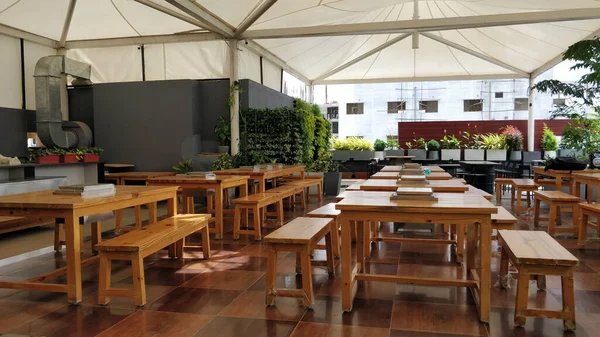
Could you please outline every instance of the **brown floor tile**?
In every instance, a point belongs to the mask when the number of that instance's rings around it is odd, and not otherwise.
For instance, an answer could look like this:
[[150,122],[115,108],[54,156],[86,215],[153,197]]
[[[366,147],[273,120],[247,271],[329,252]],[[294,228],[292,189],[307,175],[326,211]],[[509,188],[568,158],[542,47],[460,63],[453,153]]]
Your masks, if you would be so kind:
[[[600,273],[574,273],[574,288],[577,290],[600,291]],[[560,277],[556,276],[547,276],[547,287],[561,289],[561,282]]]
[[[547,291],[539,291],[535,282],[530,282],[528,300],[528,307],[533,308],[543,308],[551,310],[558,310],[562,308],[562,304],[550,290],[559,290],[557,289],[550,289]],[[498,287],[491,287],[491,304],[493,307],[514,308],[516,301],[516,290],[517,284],[516,280],[511,280],[511,289],[502,289]]]
[[[232,255],[234,257],[241,256],[245,256],[268,257],[268,245],[264,244],[252,244],[247,246],[246,246],[238,251]],[[278,253],[278,259],[284,258],[287,254],[286,252]]]
[[[176,287],[168,286],[146,285],[146,289],[147,305],[151,303],[155,300],[176,289]],[[137,306],[133,303],[133,298],[129,297],[118,297],[114,296],[110,298],[109,307],[117,309],[137,309]],[[83,298],[82,304],[88,306],[98,306],[97,297],[97,292]],[[121,283],[111,285],[114,287],[121,288],[132,288],[132,284]]]
[[10,333],[34,336],[57,337],[71,336],[86,337],[93,337],[131,315],[135,311],[103,307],[71,306],[65,306],[57,310],[10,331]]
[[241,291],[213,289],[191,288],[180,287],[168,293],[144,308],[148,310],[186,313],[208,315],[216,315],[242,293]]
[[212,321],[205,325],[194,337],[207,337],[211,336],[226,337],[236,337],[240,336],[257,337],[283,337],[290,336],[297,323],[289,321],[278,321],[259,319],[240,318],[228,317],[215,317]]
[[418,286],[406,284],[398,284],[396,287],[396,291],[395,300],[409,302],[435,303],[440,304],[471,305],[475,304],[470,292],[467,288],[443,287]]
[[369,337],[389,337],[389,329],[385,328],[377,328],[356,326],[315,323],[300,322],[290,337],[348,337],[352,336]]
[[0,332],[4,331],[8,331],[45,315],[67,305],[66,301],[41,302],[25,301],[14,301],[0,300]]
[[[600,314],[600,292],[595,291],[575,290],[575,297],[576,313],[584,312],[587,313]],[[554,296],[557,302],[562,303],[562,294],[561,289],[548,289],[548,292]]]
[[299,321],[306,310],[302,305],[301,300],[297,298],[281,297],[276,298],[276,307],[268,307],[265,303],[265,290],[261,291],[246,291],[236,299],[219,314],[219,316],[244,317],[247,318],[257,318],[271,320],[276,320]]
[[264,275],[264,272],[256,271],[237,271],[232,270],[224,271],[217,271],[209,270],[198,275],[194,278],[182,285],[183,287],[200,288],[207,288],[231,290],[244,290],[248,288]]
[[528,336],[553,337],[588,337],[597,336],[597,330],[590,334],[581,324],[581,322],[577,322],[576,332],[563,331],[563,324],[561,320],[538,318],[527,318],[525,327],[516,327],[514,324],[514,310],[506,308],[492,308],[489,325],[488,326],[490,337],[524,337]]
[[433,333],[425,332],[413,331],[391,330],[391,332],[390,337],[454,337],[465,336],[463,335],[446,334],[442,333]]
[[[144,277],[146,285],[173,286],[178,286],[190,280],[206,270],[192,269],[188,269],[184,268],[180,269],[170,268],[151,267],[144,270]],[[127,277],[118,283],[129,284],[133,284],[132,277]]]
[[476,306],[455,305],[422,303],[395,301],[394,306],[391,329],[404,330],[438,333],[446,333],[470,336],[484,336],[486,332],[484,325],[479,322]]
[[341,299],[337,297],[316,296],[312,310],[307,311],[302,320],[304,322],[310,322],[331,324],[363,326],[383,328],[389,328],[391,318],[393,302],[384,300],[355,298],[352,311],[348,313],[344,313],[341,306]]
[[212,268],[214,270],[238,270],[261,271],[266,271],[267,263],[267,257],[260,257],[245,255],[241,256],[229,257],[221,261]]
[[[276,274],[276,287],[279,288],[302,289],[302,274],[291,273],[293,274]],[[331,277],[327,274],[312,274],[312,280],[313,290],[315,294],[319,292],[322,287],[327,284],[334,280],[334,277]],[[247,290],[263,291],[263,293],[266,289],[266,274],[255,283]]]
[[137,312],[98,335],[98,337],[120,337],[124,336],[131,337],[175,337],[173,336],[181,337],[194,336],[196,332],[211,320],[214,316],[207,316],[178,313],[147,311],[137,311]]

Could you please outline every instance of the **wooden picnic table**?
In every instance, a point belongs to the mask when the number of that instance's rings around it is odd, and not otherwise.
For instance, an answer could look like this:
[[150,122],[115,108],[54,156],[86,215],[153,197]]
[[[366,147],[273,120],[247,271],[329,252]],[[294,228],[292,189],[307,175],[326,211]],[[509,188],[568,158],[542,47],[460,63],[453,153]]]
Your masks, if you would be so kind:
[[[221,239],[224,233],[223,226],[224,222],[223,218],[224,214],[224,208],[223,204],[224,196],[228,189],[238,187],[240,188],[240,197],[245,197],[248,193],[248,182],[249,176],[232,176],[222,175],[212,179],[207,178],[203,176],[174,176],[150,178],[146,183],[150,186],[179,186],[183,191],[185,196],[187,191],[193,191],[201,189],[207,190],[210,189],[215,189],[215,226],[208,231],[215,234],[216,239]],[[188,200],[184,200],[184,213],[194,213],[193,204],[189,205]],[[194,197],[185,197],[188,199]]]
[[596,170],[588,170],[590,171],[579,172],[575,172],[571,175],[573,182],[574,186],[573,193],[574,196],[581,197],[581,185],[584,184],[586,185],[586,198],[589,204],[593,201],[593,188],[596,187],[600,194],[600,171]]
[[[434,192],[463,193],[468,191],[469,187],[459,181],[455,180],[434,180],[429,182],[429,184],[425,187],[431,187]],[[370,179],[360,185],[360,189],[366,191],[376,191],[395,192],[399,186],[395,180],[375,179]]]
[[[543,166],[537,166],[533,168],[534,170],[534,180],[537,184],[544,185],[539,183],[541,179],[542,183],[545,180],[540,177],[545,176],[549,177],[554,178],[556,190],[558,191],[562,191],[563,184],[566,183],[570,193],[573,192],[573,183],[571,175],[572,171],[568,170],[552,170],[552,169],[545,171]],[[579,173],[585,172],[584,170]]]
[[[149,211],[149,223],[156,223],[156,202],[168,200],[167,213],[169,217],[177,214],[177,187],[118,186],[116,186],[115,196],[100,198],[85,198],[75,195],[54,195],[52,190],[9,195],[0,197],[0,216],[16,216],[28,218],[60,218],[64,219],[66,238],[66,250],[67,266],[24,281],[0,281],[0,288],[43,291],[50,292],[67,293],[69,303],[79,303],[82,299],[82,283],[81,268],[99,261],[97,256],[81,261],[81,239],[79,217],[108,212],[120,209],[142,205],[148,205]],[[67,284],[43,283],[61,276],[67,274]],[[92,233],[99,238],[101,233]],[[100,226],[96,226],[100,232]]]
[[[371,179],[380,179],[395,180],[399,178],[399,172],[385,172],[381,171],[383,172],[378,172],[369,177]],[[428,175],[426,175],[426,179],[429,180],[451,180],[452,176],[449,174],[445,172],[433,172]]]
[[[352,311],[356,281],[375,281],[421,285],[467,287],[472,289],[478,303],[479,315],[481,322],[489,322],[490,316],[491,278],[491,215],[497,213],[497,208],[482,197],[465,195],[458,198],[451,194],[438,194],[438,201],[390,200],[389,195],[382,193],[380,197],[373,195],[364,198],[351,196],[345,198],[336,204],[336,209],[340,210],[339,223],[342,229],[341,250],[342,282],[342,310]],[[372,274],[365,271],[365,248],[363,242],[368,231],[368,221],[419,223],[452,223],[465,225],[468,230],[467,241],[467,273],[466,278],[449,279]],[[352,262],[351,229],[357,223],[357,240],[356,247],[357,263],[354,269]],[[480,273],[476,272],[475,255],[478,228],[480,235],[479,257],[480,265]],[[393,241],[393,237],[389,239],[382,237],[381,241]]]
[[281,168],[277,167],[277,165],[273,165],[272,169],[269,169],[264,166],[260,166],[258,170],[254,171],[253,167],[245,167],[225,170],[213,171],[217,175],[234,175],[241,176],[239,175],[250,176],[249,180],[257,180],[259,183],[257,193],[263,193],[266,189],[266,180],[276,178],[287,176],[297,173],[300,174],[301,179],[304,179],[305,175],[305,165],[285,165]]
[[[403,169],[403,165],[387,165],[382,168],[380,172],[399,172]],[[429,168],[431,173],[437,172],[442,173],[446,172],[445,170],[440,167],[435,165],[430,165],[432,166],[422,166],[422,168]]]

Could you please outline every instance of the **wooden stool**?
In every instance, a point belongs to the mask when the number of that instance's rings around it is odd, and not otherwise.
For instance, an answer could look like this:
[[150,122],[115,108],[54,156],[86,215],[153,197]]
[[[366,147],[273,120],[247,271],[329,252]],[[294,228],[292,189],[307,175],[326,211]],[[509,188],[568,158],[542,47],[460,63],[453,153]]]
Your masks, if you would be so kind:
[[302,209],[306,209],[306,201],[308,198],[306,196],[310,182],[310,181],[299,179],[290,179],[292,180],[288,180],[280,181],[280,182],[282,186],[293,186],[297,188],[296,191],[295,195],[300,195],[300,201]]
[[511,181],[514,179],[506,178],[495,178],[495,184],[496,202],[501,202],[502,194],[502,189],[503,185],[510,186],[512,191],[513,186]]
[[[282,200],[288,199],[288,204],[291,209],[294,205],[295,195],[300,194],[304,195],[304,188],[300,186],[288,185],[282,185],[268,190],[264,193],[277,193],[281,194]],[[304,208],[304,203],[303,206]]]
[[[330,276],[334,274],[334,266],[333,249],[331,231],[331,225],[332,219],[326,218],[312,218],[298,217],[287,224],[271,233],[264,238],[264,242],[268,244],[267,272],[266,277],[266,304],[269,306],[274,306],[276,296],[289,297],[298,297],[302,298],[305,305],[309,307],[312,305],[314,297],[312,281],[311,259],[310,254],[320,240],[325,236],[327,258],[326,265]],[[277,254],[278,251],[296,252],[297,256],[297,260],[300,260],[300,270],[302,274],[302,289],[280,289],[276,288],[276,276]]]
[[[552,237],[557,232],[562,232],[571,233],[576,235],[578,227],[577,224],[577,209],[580,201],[579,197],[574,196],[561,191],[534,191],[535,207],[534,226],[539,226],[539,220],[548,220],[548,232]],[[557,228],[556,225],[561,223],[560,215],[561,211],[561,207],[565,207],[563,206],[572,207],[574,216],[573,219],[573,227],[569,228],[561,227]],[[540,205],[542,201],[550,205],[550,212],[548,218],[540,218]]]
[[522,210],[522,192],[527,192],[527,210],[529,210],[531,206],[530,199],[530,193],[538,190],[538,186],[533,179],[511,179],[513,187],[511,193],[511,201],[516,201],[515,211],[518,216]]
[[[587,240],[587,228],[590,227],[594,228],[596,231],[598,236],[600,237],[599,223],[600,221],[600,204],[579,203],[578,207],[579,211],[578,213],[579,223],[578,246],[584,246]],[[597,223],[588,223],[589,217],[594,217],[597,219]]]
[[[261,232],[262,218],[260,211],[269,205],[276,204],[277,216],[280,226],[283,222],[283,205],[281,193],[257,193],[251,195],[239,198],[233,200],[235,206],[234,217],[233,237],[235,240],[239,239],[240,234],[253,235],[256,241],[261,240]],[[242,209],[251,210],[253,214],[253,229],[241,229]],[[246,224],[248,220],[249,219],[245,219]]]
[[[500,280],[505,279],[508,274],[508,260],[518,269],[518,278],[514,320],[516,326],[523,326],[526,322],[526,317],[535,317],[559,319],[563,320],[564,330],[575,330],[576,325],[573,274],[574,267],[578,264],[578,259],[576,258],[549,235],[542,231],[514,231],[500,230],[498,236],[502,246],[502,253],[500,271]],[[536,276],[537,283],[540,290],[545,290],[545,275],[557,275],[561,277],[562,285],[562,295],[563,311],[555,311],[540,309],[528,309],[529,281],[532,276]]]
[[310,187],[315,186],[316,186],[318,192],[316,196],[320,202],[323,198],[323,177],[321,176],[305,176],[305,180],[307,180],[308,181],[307,186],[308,187],[307,194],[307,199],[310,199],[311,194],[310,193]]
[[[339,210],[335,209],[335,203],[330,203],[321,207],[310,212],[305,215],[306,217],[315,218],[327,218],[332,219],[331,224],[331,233],[334,257],[339,258],[340,254],[339,225],[337,220],[340,214]],[[325,249],[327,248],[317,245],[317,249]]]
[[[174,257],[183,258],[184,241],[186,236],[202,230],[202,247],[204,259],[210,258],[210,245],[208,223],[210,215],[206,214],[195,215],[181,214],[160,221],[140,229],[129,232],[107,241],[95,245],[100,255],[98,303],[102,305],[108,304],[111,296],[133,297],[135,305],[142,306],[146,304],[146,296],[144,274],[143,258],[169,246],[170,252]],[[131,260],[132,268],[133,289],[111,288],[111,260]]]

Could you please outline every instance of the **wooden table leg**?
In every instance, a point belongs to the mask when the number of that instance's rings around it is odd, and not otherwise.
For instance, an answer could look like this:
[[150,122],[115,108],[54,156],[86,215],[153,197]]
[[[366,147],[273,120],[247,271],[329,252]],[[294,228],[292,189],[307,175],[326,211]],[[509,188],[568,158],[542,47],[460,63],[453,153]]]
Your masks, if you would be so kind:
[[578,212],[579,216],[579,227],[578,242],[578,246],[584,246],[587,240],[587,233],[588,215],[584,213],[580,208]]
[[[177,206],[178,204],[177,197],[176,193],[174,193],[173,198],[168,199],[167,202],[167,216],[173,216],[177,214]],[[169,257],[172,258],[176,257],[176,249],[175,244],[173,244],[169,246],[168,253]]]
[[354,278],[352,268],[351,238],[351,229],[350,220],[340,217],[342,231],[341,250],[342,278],[342,309],[347,312],[352,311],[353,305],[353,294]]
[[526,319],[525,312],[527,309],[528,300],[529,286],[530,275],[525,272],[524,268],[520,268],[518,276],[517,289],[515,310],[514,319],[514,324],[518,326],[522,326],[526,323]]
[[261,176],[258,181],[259,181],[259,185],[258,189],[259,189],[258,193],[264,193],[266,190],[266,182],[265,178]]
[[570,319],[564,319],[563,324],[565,330],[575,330],[576,327],[575,310],[574,285],[573,280],[573,271],[574,270],[570,269],[567,275],[561,277],[562,291],[563,312],[572,314],[571,315]]
[[573,195],[577,197],[580,197],[581,193],[581,183],[577,181],[575,181],[574,184]]
[[476,234],[475,225],[469,224],[467,227],[467,242],[466,263],[466,267],[467,271],[475,268],[475,255],[476,239],[477,241]]
[[116,210],[116,214],[115,215],[116,217],[115,222],[116,220],[116,228],[120,228],[122,225],[123,213],[123,209],[118,209],[120,210]]
[[74,220],[80,219],[72,213],[65,215],[66,248],[67,256],[67,276],[68,298],[68,302],[76,304],[82,301],[82,287],[81,264],[81,244],[80,227],[79,223]]
[[480,292],[479,296],[480,302],[479,308],[480,312],[480,320],[483,322],[489,322],[491,305],[491,243],[491,220],[487,220],[480,224],[480,260],[481,264],[480,285]]
[[593,185],[589,184],[586,184],[587,190],[587,201],[588,203],[592,203],[593,189]]
[[365,246],[365,233],[364,233],[367,221],[357,221],[357,237],[356,248],[357,254],[356,252],[357,258],[357,272],[362,272],[365,260],[365,253],[366,255]]
[[223,187],[219,184],[215,191],[215,226],[217,230],[215,237],[217,239],[222,239],[223,235],[223,198]]
[[138,205],[134,207],[135,215],[135,222],[136,228],[140,229],[142,226],[142,218],[141,207],[142,206]]
[[522,191],[517,188],[515,189],[516,197],[516,207],[515,205],[516,211],[516,215],[519,215],[521,211],[522,203],[522,195],[521,197]]
[[465,236],[465,227],[463,223],[456,225],[457,229],[457,261],[458,263],[462,263],[464,262],[464,258]]

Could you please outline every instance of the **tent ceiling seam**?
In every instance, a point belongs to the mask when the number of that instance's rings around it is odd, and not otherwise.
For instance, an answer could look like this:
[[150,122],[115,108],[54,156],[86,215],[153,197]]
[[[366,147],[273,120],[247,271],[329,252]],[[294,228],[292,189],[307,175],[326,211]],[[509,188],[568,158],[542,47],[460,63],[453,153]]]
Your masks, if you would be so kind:
[[1,11],[0,10],[0,14],[2,14],[20,2],[22,0],[18,0],[16,1]]
[[337,8],[332,6],[328,4],[322,4],[324,5],[320,5],[320,6],[329,8],[335,10],[343,12],[354,13],[363,13],[366,11],[354,11],[343,9]]
[[111,2],[111,3],[115,9],[123,19],[130,27],[138,36],[142,36],[133,26],[125,17],[122,13],[118,8],[114,2],[114,0],[110,0]]

